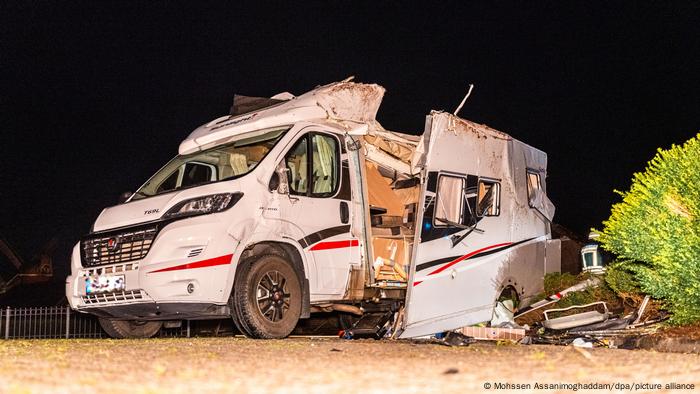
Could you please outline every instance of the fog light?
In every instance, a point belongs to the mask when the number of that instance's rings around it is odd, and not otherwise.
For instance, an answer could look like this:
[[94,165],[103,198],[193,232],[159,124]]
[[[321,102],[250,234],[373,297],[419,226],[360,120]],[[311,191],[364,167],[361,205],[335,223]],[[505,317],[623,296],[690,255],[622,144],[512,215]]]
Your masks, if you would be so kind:
[[195,291],[194,290],[195,287],[193,283],[189,283],[187,286],[187,291],[190,295],[191,294]]

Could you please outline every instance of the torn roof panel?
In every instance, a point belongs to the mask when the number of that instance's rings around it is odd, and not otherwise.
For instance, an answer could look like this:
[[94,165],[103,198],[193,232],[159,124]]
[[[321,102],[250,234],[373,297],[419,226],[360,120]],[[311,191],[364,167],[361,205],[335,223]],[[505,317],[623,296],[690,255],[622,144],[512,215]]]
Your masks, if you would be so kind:
[[234,137],[239,134],[253,130],[297,123],[302,121],[323,120],[340,124],[349,129],[360,124],[368,124],[372,126],[376,123],[376,115],[386,89],[376,84],[365,84],[350,82],[338,82],[318,87],[300,96],[268,106],[264,105],[271,103],[260,100],[248,100],[249,108],[260,108],[240,115],[233,115],[220,118],[201,126],[193,131],[181,144],[179,150],[180,154],[191,153],[204,148],[225,142],[227,138]]
[[[221,117],[197,128],[181,144],[179,150],[182,155],[227,142],[238,135],[250,131],[293,124],[304,121],[333,123],[349,131],[361,125],[368,125],[367,130],[360,133],[367,148],[368,159],[389,167],[408,175],[416,174],[420,171],[424,157],[426,135],[413,135],[389,131],[383,128],[375,118],[386,90],[380,85],[342,81],[318,87],[297,97],[288,93],[277,95],[272,99],[243,97],[234,100],[233,115]],[[471,132],[482,136],[512,141],[512,136],[486,126],[463,119],[446,112],[432,111],[428,117],[429,122],[431,118],[445,116],[449,118],[450,128],[456,132]],[[431,127],[426,123],[426,131]]]

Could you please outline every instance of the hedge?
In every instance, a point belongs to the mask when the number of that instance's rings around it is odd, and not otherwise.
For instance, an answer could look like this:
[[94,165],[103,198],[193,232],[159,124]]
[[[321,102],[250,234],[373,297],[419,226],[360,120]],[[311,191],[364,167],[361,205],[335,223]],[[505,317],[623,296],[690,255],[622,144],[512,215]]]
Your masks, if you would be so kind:
[[674,145],[668,150],[659,149],[656,155],[648,164],[644,172],[634,174],[630,190],[625,192],[615,191],[622,196],[622,201],[613,205],[609,219],[603,222],[603,229],[599,240],[604,248],[616,254],[624,261],[624,268],[632,272],[644,292],[663,301],[664,307],[673,313],[671,323],[682,324],[700,321],[700,133],[682,145]]

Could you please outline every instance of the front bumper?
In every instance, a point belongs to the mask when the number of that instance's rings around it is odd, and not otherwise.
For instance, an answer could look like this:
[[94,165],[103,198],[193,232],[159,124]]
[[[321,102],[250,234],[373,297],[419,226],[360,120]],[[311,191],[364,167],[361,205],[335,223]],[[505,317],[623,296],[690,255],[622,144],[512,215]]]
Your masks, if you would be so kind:
[[129,320],[161,320],[202,319],[221,318],[230,316],[230,311],[228,305],[218,305],[207,303],[158,303],[151,301],[139,303],[119,305],[101,306],[92,306],[81,308],[80,311],[90,313],[100,317]]
[[[88,312],[96,315],[115,318],[153,320],[179,318],[208,318],[227,313],[227,303],[234,275],[234,253],[238,243],[227,234],[225,224],[209,215],[170,223],[159,232],[147,255],[138,260],[86,268],[81,265],[80,243],[74,247],[72,258],[72,274],[66,280],[66,294],[72,308],[82,312]],[[126,285],[125,289],[114,292],[85,294],[85,284],[87,277],[96,275],[123,275]],[[214,264],[201,264],[213,260]]]

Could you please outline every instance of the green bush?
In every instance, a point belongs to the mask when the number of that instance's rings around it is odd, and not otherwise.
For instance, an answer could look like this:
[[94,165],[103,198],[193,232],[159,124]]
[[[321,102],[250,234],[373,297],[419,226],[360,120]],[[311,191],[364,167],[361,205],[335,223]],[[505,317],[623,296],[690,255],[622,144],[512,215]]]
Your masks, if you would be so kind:
[[641,293],[640,285],[634,276],[633,272],[627,269],[624,262],[617,262],[619,263],[612,264],[606,267],[606,271],[605,280],[608,286],[616,293],[623,296],[638,295]]
[[623,304],[636,309],[644,298],[639,283],[635,277],[633,272],[626,268],[625,262],[616,262],[606,267],[605,282],[606,286],[618,296],[621,299]]
[[544,291],[546,296],[557,293],[578,283],[586,279],[567,273],[561,273],[555,272],[546,274],[544,278]]
[[[618,268],[633,273],[643,292],[662,300],[665,308],[673,313],[672,322],[678,324],[700,321],[700,133],[681,146],[674,145],[668,150],[659,149],[657,154],[648,164],[644,172],[634,174],[630,191],[618,192],[622,197],[622,202],[613,205],[610,218],[602,223],[604,227],[599,240],[605,248],[625,260]],[[630,283],[614,282],[611,286],[630,287]]]

